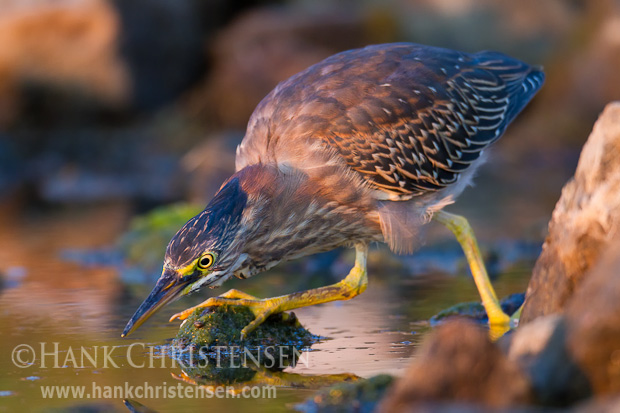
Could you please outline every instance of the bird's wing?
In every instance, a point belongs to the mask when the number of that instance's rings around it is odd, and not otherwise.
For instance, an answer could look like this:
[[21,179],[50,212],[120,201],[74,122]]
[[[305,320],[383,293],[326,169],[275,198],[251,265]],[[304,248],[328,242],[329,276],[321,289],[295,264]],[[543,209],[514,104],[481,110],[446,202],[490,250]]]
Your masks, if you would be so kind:
[[544,80],[542,71],[500,53],[486,52],[471,54],[412,44],[393,44],[373,46],[341,53],[331,57],[282,83],[260,103],[250,121],[247,133],[238,153],[237,166],[269,159],[276,161],[285,152],[290,160],[291,147],[298,152],[309,148],[308,143],[318,139],[337,153],[345,163],[388,199],[407,199],[444,188],[455,182],[459,177],[480,155],[483,149],[500,137],[508,125],[540,88]]

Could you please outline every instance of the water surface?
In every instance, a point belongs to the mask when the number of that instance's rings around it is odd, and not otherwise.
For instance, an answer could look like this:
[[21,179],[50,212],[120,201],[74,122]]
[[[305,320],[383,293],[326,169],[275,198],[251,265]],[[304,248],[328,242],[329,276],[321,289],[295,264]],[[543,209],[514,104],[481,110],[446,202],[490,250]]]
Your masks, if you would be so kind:
[[[174,337],[178,324],[166,322],[170,315],[221,291],[209,290],[181,300],[165,308],[127,339],[121,339],[120,334],[126,322],[151,288],[153,282],[145,276],[144,283],[135,283],[136,277],[122,273],[128,269],[93,264],[86,266],[59,259],[66,248],[89,248],[112,243],[125,225],[126,211],[122,205],[109,205],[54,213],[24,220],[4,219],[4,230],[0,236],[3,285],[0,296],[0,355],[0,411],[30,410],[45,411],[70,408],[127,411],[122,399],[98,397],[96,393],[89,399],[63,398],[43,399],[40,386],[59,385],[85,386],[88,395],[94,383],[98,386],[161,386],[195,386],[196,381],[206,384],[228,384],[228,378],[214,375],[199,381],[162,354],[170,338]],[[134,398],[138,402],[157,411],[194,411],[199,409],[223,409],[227,411],[287,411],[291,405],[311,396],[315,389],[338,381],[369,377],[381,373],[401,375],[414,355],[415,348],[430,330],[427,320],[435,313],[456,303],[479,299],[473,282],[460,265],[446,265],[457,268],[457,276],[437,271],[418,273],[401,269],[395,273],[394,266],[383,265],[385,258],[375,251],[371,261],[369,289],[351,301],[330,303],[296,310],[297,317],[312,333],[325,337],[307,352],[302,362],[281,372],[250,371],[248,385],[277,385],[276,399],[211,398],[207,399],[171,398]],[[291,291],[291,277],[295,277],[295,286],[304,284],[303,273],[283,273],[276,270],[247,280],[233,282],[229,287],[242,288],[253,294],[279,294]],[[495,283],[499,296],[525,290],[529,271],[514,266],[499,276]],[[20,368],[11,359],[17,346],[34,349],[36,356],[33,360],[27,351],[19,354],[22,360],[32,362],[32,366]],[[431,261],[460,259],[453,248],[446,251],[430,249]],[[82,346],[88,355],[98,354],[96,363],[79,359]],[[106,367],[103,350],[105,346],[114,350]],[[156,349],[155,365],[149,369],[151,345]],[[336,266],[346,271],[348,257],[346,253]],[[422,252],[417,261],[429,260]],[[327,276],[321,283],[335,282]],[[404,261],[416,261],[416,255]],[[41,349],[50,354],[41,356]]]

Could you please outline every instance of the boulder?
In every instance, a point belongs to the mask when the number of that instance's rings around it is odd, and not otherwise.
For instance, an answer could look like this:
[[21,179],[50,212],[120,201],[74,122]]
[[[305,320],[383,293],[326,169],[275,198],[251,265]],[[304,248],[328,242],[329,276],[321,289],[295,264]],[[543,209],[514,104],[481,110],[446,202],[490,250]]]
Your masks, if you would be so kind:
[[521,323],[528,323],[537,317],[554,313],[563,310],[567,302],[579,287],[585,275],[599,259],[601,253],[618,232],[620,225],[620,133],[620,102],[615,102],[608,105],[597,122],[583,149],[575,175],[566,185],[553,213],[549,228],[549,233],[543,247],[543,251],[536,264],[527,292],[521,319]]
[[510,359],[520,366],[531,386],[534,404],[550,407],[568,407],[592,395],[591,387],[587,378],[575,361],[568,348],[567,335],[568,327],[564,316],[552,315],[539,318],[534,322],[519,328],[512,338],[510,348],[508,352]]
[[547,406],[568,406],[591,396],[608,395],[620,391],[620,317],[620,243],[618,237],[620,225],[620,108],[620,103],[616,102],[608,105],[600,117],[583,149],[574,178],[567,183],[553,213],[543,251],[535,266],[533,276],[527,292],[519,329],[510,339],[508,354],[510,359],[518,363],[529,379],[537,403]]
[[469,321],[456,319],[448,321],[431,334],[423,343],[406,373],[388,392],[378,408],[379,412],[395,412],[414,411],[417,406],[440,402],[483,405],[495,408],[528,403],[531,399],[531,395],[529,383],[516,364],[505,356],[497,345],[490,341],[486,330]]
[[567,349],[590,383],[593,393],[599,395],[608,395],[620,392],[620,240],[616,239],[613,244],[606,252],[575,293],[566,310],[567,336]]

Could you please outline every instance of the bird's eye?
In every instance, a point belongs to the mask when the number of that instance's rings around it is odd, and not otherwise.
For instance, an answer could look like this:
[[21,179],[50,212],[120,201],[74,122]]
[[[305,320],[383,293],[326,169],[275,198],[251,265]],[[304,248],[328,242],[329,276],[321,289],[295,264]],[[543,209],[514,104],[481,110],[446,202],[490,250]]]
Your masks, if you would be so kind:
[[205,270],[211,267],[213,264],[215,260],[215,256],[211,253],[207,253],[201,257],[198,262],[197,265],[200,269]]

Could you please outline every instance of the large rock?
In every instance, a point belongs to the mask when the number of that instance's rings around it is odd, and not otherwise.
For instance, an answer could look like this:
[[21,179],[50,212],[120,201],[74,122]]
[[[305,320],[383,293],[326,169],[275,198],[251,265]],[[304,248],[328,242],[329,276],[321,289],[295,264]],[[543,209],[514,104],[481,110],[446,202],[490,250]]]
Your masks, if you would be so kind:
[[602,255],[601,259],[585,277],[582,283],[568,302],[564,313],[541,317],[519,328],[511,338],[507,356],[519,365],[531,383],[536,402],[548,406],[568,406],[591,396],[607,396],[620,393],[620,288],[620,240],[616,239]]
[[566,310],[567,330],[567,349],[588,380],[595,395],[620,393],[620,240],[615,239],[613,244],[605,253],[571,300]]
[[424,341],[415,358],[405,374],[386,395],[379,408],[379,412],[394,412],[415,411],[416,407],[436,402],[465,403],[484,405],[491,407],[505,407],[529,402],[531,398],[529,384],[515,363],[509,360],[494,343],[489,340],[487,331],[471,322],[460,320],[449,320]]
[[[490,342],[485,331],[463,321],[449,321],[432,334],[423,344],[406,374],[392,389],[382,403],[380,411],[391,412],[415,411],[426,408],[436,411],[449,411],[450,406],[459,409],[466,404],[496,408],[521,405],[568,408],[583,402],[575,411],[587,411],[586,406],[596,407],[600,411],[614,411],[615,404],[609,405],[601,402],[601,398],[620,393],[620,274],[620,239],[615,239],[592,268],[584,277],[576,292],[568,299],[563,313],[540,317],[518,328],[515,333],[501,340],[499,346]],[[500,348],[505,349],[506,357]]]
[[518,364],[527,377],[532,389],[533,397],[536,404],[551,407],[567,407],[592,395],[591,387],[588,380],[574,360],[567,347],[567,325],[564,317],[557,315],[551,315],[546,317],[542,317],[529,324],[519,328],[512,338],[510,347],[508,351],[509,358]]
[[608,105],[596,124],[583,150],[575,176],[565,187],[553,215],[544,249],[536,265],[523,310],[522,324],[511,338],[508,352],[509,358],[519,364],[531,383],[536,402],[548,406],[568,406],[591,396],[609,395],[620,392],[620,274],[620,235],[620,102]]
[[526,323],[537,317],[561,311],[582,282],[584,276],[599,259],[601,252],[605,250],[610,240],[618,233],[620,226],[620,148],[620,102],[615,102],[608,105],[596,124],[582,152],[574,178],[564,187],[561,197],[555,208],[549,227],[549,234],[543,247],[543,251],[535,266],[533,275],[527,291],[521,322]]

